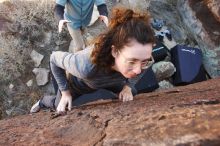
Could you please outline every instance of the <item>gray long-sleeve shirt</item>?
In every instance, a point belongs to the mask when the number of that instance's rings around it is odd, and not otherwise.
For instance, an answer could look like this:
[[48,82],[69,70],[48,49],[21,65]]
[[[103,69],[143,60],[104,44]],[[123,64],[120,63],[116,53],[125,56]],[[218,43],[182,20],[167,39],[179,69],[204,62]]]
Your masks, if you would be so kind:
[[110,73],[107,73],[101,70],[97,70],[97,67],[93,64],[91,63],[90,59],[90,55],[92,51],[92,47],[85,49],[74,54],[66,52],[56,51],[58,52],[53,52],[50,58],[50,63],[52,72],[57,82],[58,86],[61,91],[64,91],[69,89],[68,82],[66,76],[66,71],[71,74],[76,78],[73,80],[74,88],[78,90],[78,93],[83,94],[102,88],[103,89],[122,89],[123,85],[127,85],[133,88],[139,77],[137,78],[127,79],[120,73],[115,71]]

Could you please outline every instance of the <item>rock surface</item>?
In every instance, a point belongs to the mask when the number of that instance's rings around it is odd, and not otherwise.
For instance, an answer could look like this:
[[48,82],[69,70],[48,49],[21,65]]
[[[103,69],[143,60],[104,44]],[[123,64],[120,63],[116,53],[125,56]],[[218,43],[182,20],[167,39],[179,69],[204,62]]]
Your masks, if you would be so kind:
[[214,15],[216,19],[216,20],[220,22],[220,6],[219,8],[220,4],[220,1],[218,0],[207,0],[207,2],[206,2],[208,7]]
[[36,79],[37,83],[38,86],[42,86],[46,84],[47,82],[48,84],[49,78],[49,72],[51,72],[47,69],[43,68],[34,68],[32,72],[36,75]]
[[6,119],[0,121],[0,136],[1,138],[0,145],[55,145],[64,146],[72,145],[89,146],[93,145],[97,146],[101,145],[108,146],[121,146],[125,145],[134,146],[181,146],[179,145],[194,146],[198,145],[205,146],[215,146],[220,145],[220,89],[220,78],[182,87],[177,87],[170,89],[147,94],[143,94],[136,96],[134,101],[124,103],[117,101],[102,101],[85,106],[75,108],[65,116],[59,117],[54,119],[50,119],[51,112],[42,112],[32,115],[28,115],[18,116],[14,118]]
[[42,59],[43,61],[44,56],[37,52],[38,51],[33,50],[30,55],[32,60],[34,61],[35,65],[35,67],[39,67],[41,63]]
[[[220,5],[214,5],[220,2],[207,0],[210,2],[206,2],[205,0],[178,0],[177,5],[177,9],[178,9],[184,24],[189,31],[188,33],[192,36],[193,36],[197,43],[200,49],[202,49],[204,54],[204,63],[206,68],[210,74],[214,77],[219,76],[220,64],[219,65],[220,59],[220,27],[220,22],[216,20],[215,16],[210,9],[219,9]],[[210,4],[209,6],[207,5]]]
[[158,82],[169,78],[173,76],[172,75],[176,72],[176,68],[175,67],[171,62],[162,61],[155,63],[152,67],[152,69],[156,77]]

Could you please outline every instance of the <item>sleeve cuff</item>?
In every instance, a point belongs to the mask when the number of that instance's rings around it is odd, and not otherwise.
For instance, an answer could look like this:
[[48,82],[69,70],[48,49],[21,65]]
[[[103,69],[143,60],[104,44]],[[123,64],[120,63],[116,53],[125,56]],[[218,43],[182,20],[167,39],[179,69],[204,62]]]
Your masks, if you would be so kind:
[[100,4],[102,5],[98,5],[97,7],[100,15],[104,15],[104,16],[108,17],[108,12],[106,4]]
[[56,4],[58,4],[64,6],[65,6],[65,5],[67,1],[68,0],[56,0]]

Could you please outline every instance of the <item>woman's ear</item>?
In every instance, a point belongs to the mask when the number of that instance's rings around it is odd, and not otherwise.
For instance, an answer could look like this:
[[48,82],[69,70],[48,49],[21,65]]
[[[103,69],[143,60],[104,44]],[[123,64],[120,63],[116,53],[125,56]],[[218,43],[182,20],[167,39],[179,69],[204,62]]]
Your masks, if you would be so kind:
[[118,53],[114,45],[112,45],[111,48],[112,48],[111,53],[114,58],[116,58]]

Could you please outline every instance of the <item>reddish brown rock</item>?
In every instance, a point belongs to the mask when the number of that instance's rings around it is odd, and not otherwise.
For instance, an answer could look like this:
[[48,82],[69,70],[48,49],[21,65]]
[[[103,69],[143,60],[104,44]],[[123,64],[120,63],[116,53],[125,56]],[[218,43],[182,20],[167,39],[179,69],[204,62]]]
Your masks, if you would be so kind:
[[151,146],[166,145],[164,146],[181,145],[219,145],[220,143],[220,89],[220,78],[217,79],[181,87],[175,88],[169,90],[150,93],[136,96],[134,101],[123,103],[116,101],[112,102],[98,103],[95,105],[89,105],[75,108],[65,116],[59,117],[54,119],[50,119],[51,112],[41,112],[37,114],[18,116],[14,118],[1,120],[0,123],[0,136],[1,138],[0,145],[78,145],[82,146],[101,145],[109,146],[116,145],[144,146],[143,145]]
[[208,7],[211,11],[212,12],[216,19],[217,20],[220,22],[220,1],[218,0],[205,0],[208,2],[206,2]]
[[[189,0],[189,4],[192,9],[194,12],[198,21],[200,21],[204,29],[204,30],[207,34],[207,35],[214,45],[215,46],[220,46],[220,22],[215,19],[215,15],[216,16],[213,12],[214,10],[218,8],[219,10],[220,6],[220,5],[214,5],[220,2],[216,2],[213,0],[209,0],[209,2],[205,2],[205,0],[201,1],[202,0]],[[213,11],[210,11],[210,9],[213,10]]]

